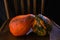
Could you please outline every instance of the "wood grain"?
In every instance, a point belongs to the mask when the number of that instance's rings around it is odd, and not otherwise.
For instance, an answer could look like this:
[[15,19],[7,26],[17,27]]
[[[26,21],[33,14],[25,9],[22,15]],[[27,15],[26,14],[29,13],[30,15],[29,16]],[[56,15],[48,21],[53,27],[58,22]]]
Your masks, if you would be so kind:
[[41,14],[44,14],[44,0],[41,0]]

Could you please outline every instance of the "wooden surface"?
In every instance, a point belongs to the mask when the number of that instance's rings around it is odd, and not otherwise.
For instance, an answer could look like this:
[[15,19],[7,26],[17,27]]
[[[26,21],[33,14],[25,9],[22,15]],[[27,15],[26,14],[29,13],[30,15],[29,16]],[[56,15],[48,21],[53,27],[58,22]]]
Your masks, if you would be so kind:
[[9,30],[8,23],[7,21],[7,23],[3,29],[0,33],[0,40],[49,40],[49,36],[48,35],[43,37],[41,37],[33,33],[33,32],[28,35],[20,36],[21,37],[16,37],[11,34]]

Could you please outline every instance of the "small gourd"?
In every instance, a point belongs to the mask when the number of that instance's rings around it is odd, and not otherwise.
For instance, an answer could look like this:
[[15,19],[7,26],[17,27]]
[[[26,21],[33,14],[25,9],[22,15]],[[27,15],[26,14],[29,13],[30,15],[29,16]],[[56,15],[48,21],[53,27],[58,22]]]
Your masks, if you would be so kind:
[[[33,28],[33,32],[40,36],[44,36],[50,32],[51,28],[51,24],[50,23],[46,23],[46,21],[41,17],[36,15],[35,17],[35,21],[34,19],[32,30]],[[46,20],[47,20],[47,19],[46,18]]]

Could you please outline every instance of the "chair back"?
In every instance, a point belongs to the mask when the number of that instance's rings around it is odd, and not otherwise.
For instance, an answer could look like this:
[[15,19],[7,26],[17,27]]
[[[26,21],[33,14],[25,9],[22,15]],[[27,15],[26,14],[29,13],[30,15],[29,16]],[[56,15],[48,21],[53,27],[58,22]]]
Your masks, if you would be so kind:
[[29,14],[36,14],[34,15],[41,13],[45,12],[44,11],[44,0],[4,0],[5,7],[7,19],[8,19],[14,16],[19,15],[31,13]]

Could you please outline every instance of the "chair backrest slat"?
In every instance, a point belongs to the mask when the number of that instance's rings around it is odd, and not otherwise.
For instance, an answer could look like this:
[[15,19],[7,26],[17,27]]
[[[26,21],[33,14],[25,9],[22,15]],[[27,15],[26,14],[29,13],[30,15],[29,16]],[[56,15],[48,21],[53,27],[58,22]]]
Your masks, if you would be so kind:
[[35,15],[36,13],[36,0],[33,0],[33,11]]
[[27,0],[28,9],[28,13],[30,13],[30,0]]
[[17,2],[18,1],[14,0],[14,6],[16,14],[17,14],[18,8]]
[[9,19],[10,18],[9,13],[8,3],[7,0],[4,0],[4,2],[6,13],[7,19]]
[[21,0],[21,9],[23,15],[24,13],[24,0]]

